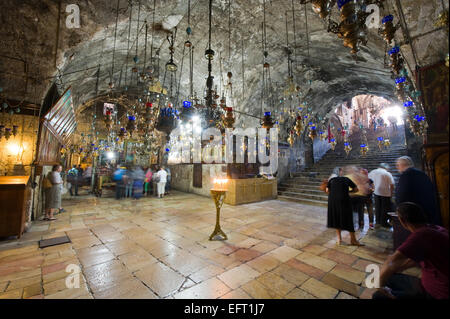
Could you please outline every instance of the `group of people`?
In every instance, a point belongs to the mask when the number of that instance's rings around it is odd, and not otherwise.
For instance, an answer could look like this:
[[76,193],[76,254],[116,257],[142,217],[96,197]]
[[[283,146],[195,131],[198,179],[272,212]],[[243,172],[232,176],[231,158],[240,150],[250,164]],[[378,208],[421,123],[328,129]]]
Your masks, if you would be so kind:
[[170,189],[171,175],[169,167],[160,166],[162,167],[156,166],[155,168],[149,167],[144,170],[139,166],[132,167],[120,166],[119,164],[113,174],[113,179],[116,183],[116,199],[120,199],[125,197],[132,197],[135,199],[139,199],[144,195],[146,196],[153,192],[153,184],[156,184],[156,193],[158,198],[162,198],[165,195],[169,194]]
[[[448,276],[449,260],[449,243],[448,230],[442,227],[433,184],[425,173],[415,168],[412,159],[407,156],[402,156],[396,160],[396,167],[400,174],[399,180],[395,183],[387,164],[381,163],[378,168],[368,173],[365,169],[355,167],[335,168],[327,183],[328,205],[327,227],[336,229],[337,235],[337,243],[341,244],[341,230],[350,231],[350,245],[363,246],[356,238],[353,217],[353,212],[358,212],[358,220],[360,228],[364,227],[364,206],[368,209],[370,228],[373,229],[372,193],[374,197],[376,216],[376,223],[382,227],[390,227],[387,212],[396,212],[401,225],[409,234],[406,239],[386,261],[381,267],[380,278],[380,287],[372,297],[376,299],[383,298],[424,298],[449,299],[449,280]],[[417,266],[423,270],[421,279],[398,272]],[[395,204],[391,201],[395,194]]]
[[[358,222],[360,230],[364,228],[364,211],[367,207],[369,218],[369,229],[375,229],[374,221],[373,206],[375,206],[376,227],[390,227],[388,212],[394,212],[394,206],[404,202],[413,202],[422,207],[427,215],[429,222],[438,225],[442,223],[438,211],[434,187],[428,176],[423,172],[414,168],[413,160],[407,156],[402,156],[396,162],[396,168],[401,173],[396,186],[388,164],[381,163],[378,168],[369,173],[366,169],[352,166],[335,168],[328,180],[326,191],[328,195],[328,226],[338,230],[338,244],[341,240],[340,231],[345,229],[354,235],[353,211],[358,214]],[[356,240],[352,240],[352,244],[359,244]],[[392,200],[395,193],[395,205]]]
[[[385,123],[384,119],[381,117],[375,118],[374,116],[371,121],[371,127],[373,128],[374,132],[377,131],[377,127],[379,128],[388,127],[387,123]],[[395,132],[398,128],[397,124],[398,120],[397,117],[396,117],[392,115],[387,118],[387,119],[391,125],[392,128]]]

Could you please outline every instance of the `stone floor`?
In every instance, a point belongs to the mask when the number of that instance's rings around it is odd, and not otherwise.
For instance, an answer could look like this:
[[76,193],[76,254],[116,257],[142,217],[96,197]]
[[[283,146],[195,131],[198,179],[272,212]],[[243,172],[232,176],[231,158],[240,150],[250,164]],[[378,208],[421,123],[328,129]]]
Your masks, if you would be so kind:
[[[337,246],[335,242],[335,231],[326,227],[326,209],[276,200],[238,206],[223,205],[221,224],[229,239],[224,242],[207,240],[215,225],[215,209],[211,198],[176,192],[164,199],[146,198],[137,201],[129,199],[118,201],[114,199],[83,196],[63,201],[66,212],[58,216],[58,221],[36,221],[30,231],[18,239],[0,241],[0,298],[295,298],[334,298],[339,299],[370,298],[373,289],[365,288],[365,265],[382,263],[391,251],[392,234],[385,230],[356,232],[366,246],[356,247],[347,245]],[[71,264],[79,265],[81,272],[80,288],[66,288],[66,279],[69,274],[65,268]],[[68,235],[72,243],[40,249],[37,240]],[[408,272],[419,276],[418,268]],[[345,234],[343,240],[349,242],[349,236]]]

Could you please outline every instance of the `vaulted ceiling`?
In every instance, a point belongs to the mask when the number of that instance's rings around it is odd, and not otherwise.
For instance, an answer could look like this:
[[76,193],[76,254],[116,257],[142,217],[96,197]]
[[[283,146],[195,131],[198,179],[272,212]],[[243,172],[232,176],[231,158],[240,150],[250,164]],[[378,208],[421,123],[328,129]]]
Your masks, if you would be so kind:
[[[161,70],[169,59],[167,36],[176,26],[175,62],[178,66],[177,81],[181,75],[180,96],[188,96],[188,52],[183,53],[188,17],[188,0],[156,0],[155,25],[153,30],[153,0],[130,1],[120,0],[77,1],[81,15],[80,29],[68,29],[65,23],[67,14],[64,8],[75,1],[64,0],[20,1],[2,0],[0,4],[0,87],[8,98],[40,104],[53,82],[62,91],[71,85],[76,108],[98,95],[107,94],[112,77],[116,87],[133,86],[138,81],[130,69],[136,64],[133,60],[137,47],[140,60],[137,66],[142,69],[144,63],[145,21],[148,25],[147,50],[147,66],[150,62],[150,53],[159,50]],[[392,98],[394,85],[385,62],[386,47],[376,29],[371,29],[367,46],[362,48],[356,61],[338,37],[326,31],[326,23],[313,12],[310,3],[303,4],[298,0],[265,0],[266,13],[268,61],[271,65],[271,78],[276,87],[283,87],[287,78],[286,25],[290,44],[295,50],[294,73],[295,80],[305,94],[306,101],[317,113],[326,114],[340,102],[359,94],[372,94]],[[233,75],[233,105],[236,110],[259,116],[261,112],[262,65],[263,55],[261,44],[261,23],[263,19],[263,0],[213,0],[212,48],[216,53],[212,69],[216,85],[220,88],[220,79],[226,80],[226,72],[231,71]],[[410,70],[442,60],[449,51],[446,29],[434,27],[434,23],[444,6],[448,9],[448,1],[412,0],[400,0],[386,0],[380,17],[388,13],[394,14],[394,24],[398,21],[402,11],[407,24],[395,33]],[[199,96],[203,95],[207,74],[207,62],[204,55],[208,40],[208,0],[191,0],[190,22],[193,32],[190,40],[194,46],[194,90]],[[295,10],[295,43],[293,30],[292,3]],[[339,21],[336,7],[332,16]]]

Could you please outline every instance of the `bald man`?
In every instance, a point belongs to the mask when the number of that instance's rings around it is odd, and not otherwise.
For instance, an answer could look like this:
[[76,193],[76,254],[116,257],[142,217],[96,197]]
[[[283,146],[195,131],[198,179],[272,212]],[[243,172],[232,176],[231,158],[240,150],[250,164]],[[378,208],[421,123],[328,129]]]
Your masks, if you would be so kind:
[[412,159],[407,156],[402,156],[396,160],[396,168],[401,174],[399,178],[397,186],[396,185],[395,200],[397,205],[404,202],[412,202],[417,204],[422,207],[426,214],[428,219],[428,223],[437,225],[441,225],[441,218],[438,210],[435,187],[428,176],[423,172],[415,168]]

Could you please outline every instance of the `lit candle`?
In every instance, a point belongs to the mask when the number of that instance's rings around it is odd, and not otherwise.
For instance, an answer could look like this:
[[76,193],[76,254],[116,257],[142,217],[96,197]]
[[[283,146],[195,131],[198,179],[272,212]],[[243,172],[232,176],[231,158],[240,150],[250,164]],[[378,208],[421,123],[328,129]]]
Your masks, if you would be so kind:
[[217,178],[219,179],[213,179],[213,189],[216,190],[226,190],[226,185],[228,181],[228,179]]

